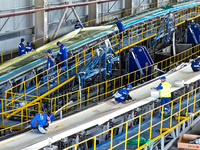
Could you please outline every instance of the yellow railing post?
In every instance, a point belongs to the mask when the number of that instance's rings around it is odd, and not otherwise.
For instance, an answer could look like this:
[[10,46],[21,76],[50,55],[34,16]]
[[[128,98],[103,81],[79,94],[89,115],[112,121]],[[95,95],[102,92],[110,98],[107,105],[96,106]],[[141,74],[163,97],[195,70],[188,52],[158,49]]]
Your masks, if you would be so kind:
[[[1,109],[2,109],[2,124],[4,126],[4,115],[6,115],[4,114],[4,105],[3,105],[3,102],[4,100],[1,100],[1,103],[2,105],[1,106],[3,107]],[[6,106],[6,103],[5,103],[5,106]],[[5,101],[6,102],[6,101]]]
[[173,100],[171,103],[171,109],[170,122],[170,130],[172,126],[173,113]]
[[112,150],[113,144],[113,128],[111,128],[111,132],[110,143],[110,150]]
[[94,138],[94,150],[96,150],[96,135]]
[[46,70],[47,74],[47,86],[49,92],[49,80],[48,69]]
[[39,96],[38,87],[38,76],[36,74],[36,84],[37,94],[37,98]]
[[195,113],[195,109],[196,101],[196,92],[197,90],[195,88],[194,93],[194,102],[193,109],[193,113]]
[[161,115],[160,128],[160,134],[162,134],[162,130],[163,120],[164,109],[164,105],[162,105],[161,110]]
[[150,123],[150,132],[149,139],[153,138],[152,137],[152,128],[153,116],[153,110],[151,110],[151,114]]
[[139,122],[138,135],[138,144],[137,145],[139,149],[140,146],[140,138],[141,130],[140,132],[141,128],[141,114],[139,117]]
[[180,123],[181,111],[181,107],[182,97],[180,97],[179,104],[179,112],[178,123]]
[[188,107],[189,103],[189,92],[187,95],[187,104],[186,113],[186,117],[188,117],[188,109],[189,105]]
[[126,126],[125,137],[125,150],[127,149],[127,144],[128,132],[128,122],[126,122]]
[[59,71],[58,64],[56,68],[57,70],[57,82],[59,86]]

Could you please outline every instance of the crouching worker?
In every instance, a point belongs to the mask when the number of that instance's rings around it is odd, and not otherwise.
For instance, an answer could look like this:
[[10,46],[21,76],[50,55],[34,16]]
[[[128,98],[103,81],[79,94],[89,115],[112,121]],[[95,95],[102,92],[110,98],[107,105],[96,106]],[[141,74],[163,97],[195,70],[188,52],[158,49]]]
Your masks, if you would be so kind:
[[194,72],[200,71],[200,57],[196,58],[193,62],[192,60],[191,67]]
[[33,129],[37,129],[39,132],[44,134],[48,133],[48,130],[46,129],[53,120],[54,120],[55,116],[49,112],[45,113],[40,113],[33,117],[31,120],[30,124]]
[[132,90],[132,85],[129,84],[127,85],[123,88],[118,91],[114,94],[115,98],[114,104],[120,104],[126,102],[127,100],[132,101],[132,97],[129,95],[129,91]]

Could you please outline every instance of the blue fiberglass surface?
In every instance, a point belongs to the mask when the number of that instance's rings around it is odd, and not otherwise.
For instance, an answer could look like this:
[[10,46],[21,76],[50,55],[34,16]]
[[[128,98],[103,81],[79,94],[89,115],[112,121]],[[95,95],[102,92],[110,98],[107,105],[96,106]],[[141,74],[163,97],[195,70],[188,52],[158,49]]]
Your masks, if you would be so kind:
[[[169,12],[176,11],[185,8],[193,6],[200,4],[200,2],[196,2],[196,3],[189,4],[181,6],[174,8],[172,8],[167,10],[152,14],[142,18],[134,20],[124,24],[125,27],[135,24],[139,22],[147,20],[155,17],[158,16],[165,14]],[[8,80],[14,76],[22,72],[26,71],[26,70],[34,67],[34,66],[39,64],[43,62],[44,60],[44,58],[41,58],[26,65],[17,69],[13,70],[8,73],[7,73],[4,75],[0,76],[0,82],[3,82]],[[80,45],[93,39],[97,38],[101,36],[106,35],[112,31],[113,30],[109,30],[98,34],[86,39],[76,43],[67,47],[69,49],[71,49]],[[58,53],[56,52],[52,53],[55,55]]]

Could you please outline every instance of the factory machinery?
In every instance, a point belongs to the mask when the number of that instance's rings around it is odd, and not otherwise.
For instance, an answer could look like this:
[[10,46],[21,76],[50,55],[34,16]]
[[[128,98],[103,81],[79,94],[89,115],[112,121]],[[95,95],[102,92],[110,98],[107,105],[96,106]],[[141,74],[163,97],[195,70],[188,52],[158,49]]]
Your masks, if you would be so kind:
[[[190,92],[191,99],[182,96],[178,103],[175,98],[198,86],[198,82],[197,73],[193,73],[188,63],[175,67],[183,62],[187,62],[192,58],[196,58],[199,54],[199,33],[199,25],[193,23],[188,26],[188,21],[193,19],[196,22],[198,22],[200,2],[189,4],[186,3],[179,6],[174,5],[174,8],[149,15],[139,19],[125,23],[126,31],[123,35],[123,41],[119,43],[114,31],[109,31],[102,32],[95,36],[97,41],[101,37],[102,41],[88,50],[76,55],[67,61],[67,68],[60,68],[58,64],[55,72],[49,75],[47,71],[6,91],[5,98],[1,104],[3,111],[1,117],[2,123],[2,127],[7,127],[1,131],[2,140],[12,135],[14,131],[27,127],[30,118],[37,113],[49,109],[59,117],[69,116],[68,117],[54,122],[50,128],[50,132],[46,135],[35,134],[33,131],[29,131],[3,141],[0,144],[3,149],[21,148],[34,149],[43,149],[47,144],[51,148],[58,147],[61,149],[73,145],[71,148],[90,149],[107,149],[111,148],[125,140],[122,138],[124,135],[126,143],[128,136],[128,128],[131,128],[130,134],[135,134],[134,131],[142,132],[141,123],[148,123],[150,117],[150,122],[160,122],[157,116],[158,110],[146,114],[141,116],[140,115],[160,105],[160,103],[157,97],[150,97],[150,87],[158,85],[157,76],[168,73],[167,77],[171,83],[178,82],[175,80],[181,79],[187,81],[187,85],[194,81],[196,83],[185,87],[183,81],[176,83],[173,90],[175,102],[173,104],[172,110],[180,112],[180,108],[187,106],[193,103],[192,99],[198,98],[198,90],[192,94]],[[127,83],[131,83],[136,88],[130,94],[138,100],[124,106],[114,106],[110,100],[115,92]],[[154,126],[148,134],[152,134],[151,140],[158,136],[163,132],[162,128],[168,128],[161,125],[159,128],[161,132],[153,134]],[[176,32],[180,33],[188,28],[187,32],[181,36],[177,36],[177,40],[172,40],[171,35]],[[183,44],[173,44],[176,42],[185,42],[184,35],[187,33],[187,42],[193,44],[184,44],[185,49],[183,49]],[[171,126],[181,123],[179,114],[179,121],[170,121]],[[150,145],[153,147],[166,146],[158,142]],[[113,127],[129,119],[133,119],[124,125],[120,125],[114,128]],[[195,113],[199,106],[194,104],[193,111]],[[128,144],[122,143],[118,149],[121,149]],[[186,107],[188,108],[184,119],[188,119],[187,111],[192,107]],[[107,131],[102,134],[92,137],[102,131]],[[84,142],[77,144],[79,141],[90,138]],[[197,118],[194,115],[190,123]],[[118,143],[114,143],[112,139],[117,139]],[[50,80],[55,82],[50,87]],[[20,132],[31,129],[28,127]],[[140,134],[146,135],[147,131]],[[139,119],[133,117],[139,115]],[[160,49],[164,45],[165,49]],[[163,118],[160,116],[162,124]],[[188,122],[185,127],[190,125]],[[174,138],[178,137],[178,133]],[[198,45],[193,47],[191,45]],[[73,87],[78,84],[79,86]]]

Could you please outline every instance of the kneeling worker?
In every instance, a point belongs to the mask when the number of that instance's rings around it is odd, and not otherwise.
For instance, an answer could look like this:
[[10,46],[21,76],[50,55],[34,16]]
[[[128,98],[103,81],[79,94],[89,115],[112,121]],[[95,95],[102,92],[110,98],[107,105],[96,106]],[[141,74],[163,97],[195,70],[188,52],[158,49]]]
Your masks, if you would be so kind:
[[[161,104],[162,105],[163,105],[170,102],[171,98],[171,85],[170,83],[166,81],[166,77],[164,76],[163,76],[159,79],[161,79],[161,82],[158,87],[154,88],[154,90],[158,90],[160,92]],[[169,104],[168,104],[164,106],[164,113],[167,114],[169,109]]]
[[113,103],[118,104],[119,104],[126,101],[127,100],[132,101],[132,97],[129,95],[129,91],[132,90],[132,85],[129,84],[127,85],[123,88],[118,91],[114,94],[115,98],[115,102]]
[[192,60],[191,67],[194,72],[200,71],[200,57],[196,58],[193,62]]
[[48,133],[47,129],[44,129],[48,127],[50,123],[54,120],[55,116],[49,112],[47,113],[40,113],[33,117],[31,120],[30,124],[33,129],[38,129],[40,133],[46,134],[47,133]]

